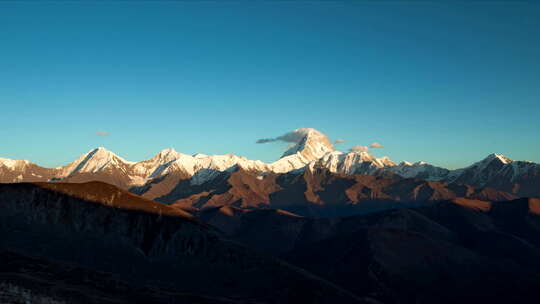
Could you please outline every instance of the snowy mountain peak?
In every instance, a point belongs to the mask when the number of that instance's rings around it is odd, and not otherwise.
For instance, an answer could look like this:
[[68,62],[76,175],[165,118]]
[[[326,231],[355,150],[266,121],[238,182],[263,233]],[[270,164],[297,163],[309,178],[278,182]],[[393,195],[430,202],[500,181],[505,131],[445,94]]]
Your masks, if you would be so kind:
[[497,160],[503,163],[504,164],[508,164],[512,162],[513,161],[509,158],[501,154],[496,154],[494,153],[489,155],[482,161],[485,162],[490,162],[494,160]]
[[512,162],[512,160],[503,155],[499,154],[492,153],[480,161],[477,162],[463,169],[469,169],[474,168],[475,170],[482,171],[489,168],[492,170],[494,169],[498,170],[503,166],[508,164]]
[[2,166],[6,167],[11,170],[14,170],[25,166],[29,164],[30,164],[30,162],[26,160],[15,160],[4,158],[0,158],[0,166]]
[[292,155],[301,154],[304,158],[312,160],[318,159],[327,153],[335,151],[335,150],[328,137],[324,134],[312,128],[300,128],[288,133],[288,141],[295,144],[287,150],[282,156],[282,158]]
[[92,150],[85,155],[87,159],[93,161],[91,162],[96,162],[109,161],[115,159],[115,158],[121,160],[121,161],[127,163],[131,163],[116,155],[116,154],[111,151],[110,151],[103,147],[99,147]]
[[378,162],[382,164],[382,165],[386,167],[387,166],[396,166],[396,163],[392,161],[389,157],[385,156],[384,157],[378,158],[377,159]]
[[81,156],[80,158],[68,165],[62,168],[62,175],[67,176],[72,175],[76,173],[94,173],[112,164],[116,164],[117,165],[122,164],[126,165],[133,164],[133,162],[129,162],[118,156],[112,152],[108,150],[103,147],[98,147]]
[[335,150],[328,137],[322,133],[312,128],[301,128],[290,132],[278,138],[279,140],[291,143],[292,145],[282,156],[279,160],[269,165],[269,169],[277,173],[289,172],[289,171],[301,168],[313,161],[317,161],[327,154],[331,154]]
[[350,155],[350,157],[357,159],[362,162],[370,162],[375,160],[376,158],[368,152],[363,151],[361,152],[350,152],[346,155]]
[[87,155],[91,154],[96,156],[96,157],[108,155],[114,155],[114,153],[110,151],[103,147],[98,147],[94,149],[93,149],[87,153]]
[[459,183],[469,184],[482,187],[488,184],[499,176],[504,175],[508,168],[513,171],[511,163],[513,163],[513,161],[504,155],[492,153],[482,160],[462,169],[455,170],[451,173],[452,181]]
[[172,148],[168,148],[159,152],[152,160],[158,160],[162,163],[165,163],[177,160],[178,159],[183,155]]

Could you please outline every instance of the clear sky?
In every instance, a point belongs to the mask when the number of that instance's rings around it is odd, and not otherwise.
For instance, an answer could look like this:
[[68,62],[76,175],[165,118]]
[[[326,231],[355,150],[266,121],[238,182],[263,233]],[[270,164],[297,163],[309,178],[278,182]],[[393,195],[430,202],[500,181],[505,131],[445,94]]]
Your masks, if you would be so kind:
[[[493,153],[503,153],[511,158],[540,162],[540,4],[536,1],[343,1],[208,1],[0,1],[0,157],[30,160],[49,167],[65,164],[96,146],[104,146],[126,159],[135,161],[149,158],[161,149],[173,147],[179,152],[214,154],[232,153],[266,161],[277,159],[285,147],[281,143],[255,144],[256,139],[277,136],[300,127],[316,128],[333,138],[347,140],[338,146],[340,150],[377,141],[385,146],[373,152],[378,156],[387,155],[394,160],[423,161],[451,168],[462,167]],[[110,136],[98,136],[95,132],[106,132]]]

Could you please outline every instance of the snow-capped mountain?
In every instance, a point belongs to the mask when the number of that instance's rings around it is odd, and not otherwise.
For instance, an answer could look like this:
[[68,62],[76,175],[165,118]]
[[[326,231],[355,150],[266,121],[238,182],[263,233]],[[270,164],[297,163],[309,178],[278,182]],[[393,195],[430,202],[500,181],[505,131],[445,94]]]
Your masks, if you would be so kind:
[[284,153],[280,159],[272,163],[268,166],[267,170],[278,173],[283,173],[303,167],[311,162],[316,161],[327,154],[335,152],[335,150],[328,137],[322,133],[312,128],[300,128],[290,133],[298,134],[300,139],[297,143],[293,145]]
[[91,150],[68,165],[52,169],[40,167],[28,161],[5,159],[0,159],[0,182],[47,181],[83,182],[93,180],[104,181],[149,197],[159,196],[174,188],[181,181],[189,179],[190,185],[197,186],[219,176],[221,172],[229,171],[241,168],[261,175],[286,173],[307,167],[323,167],[333,173],[371,175],[395,175],[406,178],[467,184],[477,187],[491,187],[519,195],[540,195],[540,165],[530,162],[514,161],[502,155],[494,154],[465,168],[452,170],[434,166],[424,162],[402,162],[397,164],[387,157],[377,158],[366,152],[345,152],[336,151],[328,137],[322,133],[312,128],[302,128],[290,132],[293,143],[280,159],[272,163],[266,163],[231,154],[219,155],[209,155],[201,154],[189,155],[178,152],[171,148],[163,150],[150,159],[138,162],[128,161],[102,147]]
[[189,155],[177,152],[173,149],[165,149],[149,160],[134,162],[128,161],[101,146],[84,154],[76,160],[67,165],[53,169],[43,168],[25,161],[2,159],[0,163],[0,182],[43,181],[49,180],[53,181],[80,182],[94,180],[106,181],[125,189],[143,186],[157,181],[173,185],[181,180],[190,178],[193,185],[201,184],[222,172],[238,166],[246,170],[264,173],[269,172],[283,173],[303,167],[309,163],[317,160],[327,153],[335,152],[327,136],[314,129],[305,128],[293,131],[299,140],[278,160],[272,163],[266,163],[230,154],[220,155],[209,155],[201,154]]
[[319,159],[313,162],[316,166],[328,168],[332,172],[346,174],[355,174],[374,175],[383,171],[384,168],[395,166],[395,163],[388,158],[389,157],[376,158],[372,155],[366,152],[353,152],[345,153],[337,151],[333,151],[324,155]]
[[45,168],[39,166],[26,160],[13,160],[4,158],[0,158],[0,182],[15,182],[30,181],[28,182],[46,181],[58,171],[57,169],[53,169]]
[[171,148],[169,148],[161,151],[151,159],[135,163],[132,167],[134,172],[137,176],[154,178],[166,173],[167,168],[169,168],[172,163],[181,158],[184,154],[178,152]]
[[420,162],[411,163],[409,162],[402,162],[397,165],[387,167],[387,170],[398,175],[402,177],[409,178],[414,178],[435,181],[439,181],[446,180],[447,176],[451,171],[447,169],[431,165],[425,162],[420,161]]
[[127,167],[135,163],[129,162],[102,147],[99,147],[88,152],[75,161],[59,169],[61,170],[60,176],[67,177],[80,173],[94,173],[108,169],[111,169],[117,167]]
[[529,161],[514,161],[503,155],[497,154],[491,154],[481,161],[477,162],[466,168],[450,171],[446,179],[453,182],[473,185],[479,187],[491,187],[512,193],[518,194],[521,196],[537,196],[540,191],[540,165]]
[[479,185],[484,185],[497,176],[502,169],[513,161],[503,155],[495,154],[491,154],[484,159],[471,165],[471,166],[453,171],[448,178],[458,182],[466,182],[473,183]]
[[335,151],[335,150],[328,137],[322,133],[312,128],[301,128],[293,131],[292,133],[297,134],[301,138],[298,143],[292,146],[283,154],[281,158],[289,157],[290,156],[301,155],[305,159],[317,159],[329,152]]

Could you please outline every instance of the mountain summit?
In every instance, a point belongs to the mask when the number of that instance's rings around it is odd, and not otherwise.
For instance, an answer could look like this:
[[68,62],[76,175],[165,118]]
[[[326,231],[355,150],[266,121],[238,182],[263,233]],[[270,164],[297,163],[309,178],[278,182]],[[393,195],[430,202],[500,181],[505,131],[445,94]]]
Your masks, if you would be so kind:
[[299,153],[305,158],[308,159],[315,160],[320,158],[327,153],[335,151],[335,150],[328,137],[324,134],[312,128],[300,128],[288,133],[298,139],[298,142],[288,149],[282,156],[282,158]]
[[99,147],[92,150],[85,154],[75,161],[68,165],[62,168],[62,176],[70,176],[79,173],[94,173],[102,170],[106,168],[111,166],[115,166],[128,165],[134,163],[127,161],[108,150],[103,147]]
[[335,151],[335,150],[328,137],[322,133],[312,128],[300,128],[286,134],[284,137],[286,141],[293,143],[293,145],[282,155],[280,159],[270,165],[269,170],[275,172],[282,173],[301,168],[312,162],[315,162],[324,156]]

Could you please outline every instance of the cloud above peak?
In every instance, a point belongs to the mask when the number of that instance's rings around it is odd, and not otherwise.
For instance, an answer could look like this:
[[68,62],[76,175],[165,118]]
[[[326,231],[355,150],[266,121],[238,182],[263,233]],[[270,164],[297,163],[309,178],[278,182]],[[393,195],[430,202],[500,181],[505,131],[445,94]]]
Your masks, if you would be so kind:
[[334,144],[338,144],[346,142],[344,139],[336,139],[334,142]]
[[369,151],[371,148],[375,149],[379,148],[383,148],[383,146],[381,143],[377,142],[374,142],[369,145],[370,146],[360,145],[356,145],[350,148],[349,151],[352,152],[369,152]]
[[289,132],[288,132],[280,136],[273,138],[268,138],[259,139],[255,142],[259,144],[260,144],[279,141],[289,143],[298,143],[305,137],[306,133],[303,129],[300,129]]
[[357,145],[352,147],[348,150],[351,152],[367,152],[369,151],[369,147],[367,146],[359,145]]
[[94,134],[97,136],[103,137],[110,136],[110,133],[102,131],[98,131]]

